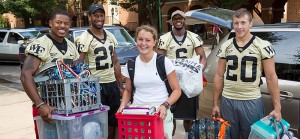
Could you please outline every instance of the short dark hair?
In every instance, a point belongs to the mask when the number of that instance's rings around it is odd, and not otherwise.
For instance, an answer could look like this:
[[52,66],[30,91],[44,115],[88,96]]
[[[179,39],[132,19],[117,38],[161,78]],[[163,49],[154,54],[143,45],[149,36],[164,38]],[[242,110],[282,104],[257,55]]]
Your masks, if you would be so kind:
[[253,18],[251,13],[247,10],[244,8],[240,8],[242,9],[237,10],[233,16],[234,17],[240,18],[242,16],[247,15],[249,17],[249,21],[252,21],[252,17]]
[[56,9],[52,11],[49,18],[50,20],[54,19],[56,15],[64,15],[69,17],[69,15],[67,11],[62,9]]

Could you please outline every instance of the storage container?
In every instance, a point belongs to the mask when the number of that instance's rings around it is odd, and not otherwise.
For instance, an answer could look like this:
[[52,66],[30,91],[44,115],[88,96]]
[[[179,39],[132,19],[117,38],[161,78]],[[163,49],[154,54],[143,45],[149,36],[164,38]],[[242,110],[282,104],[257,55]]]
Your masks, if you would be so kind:
[[73,79],[53,80],[52,80],[37,82],[38,87],[40,95],[43,101],[49,105],[57,108],[55,112],[55,113],[60,114],[64,114],[68,116],[69,114],[87,111],[99,108],[102,106],[101,101],[100,89],[99,80],[98,78],[71,78]]
[[[276,139],[277,137],[276,131],[275,128],[273,121],[274,120],[273,118],[269,118],[265,117],[254,123],[251,127],[251,131],[249,137],[249,139]],[[290,128],[290,124],[286,121],[283,119],[281,119],[281,121],[283,125],[285,130],[288,130]],[[278,121],[277,123],[280,134],[283,132],[281,124]]]
[[159,114],[151,115],[124,115],[126,114],[117,113],[116,116],[118,120],[119,139],[165,139],[164,134],[163,119],[159,118]]
[[109,107],[107,106],[103,106],[103,107],[99,109],[81,113],[73,114],[72,114],[68,116],[55,114],[56,115],[52,115],[53,121],[54,119],[54,124],[50,124],[46,123],[42,120],[40,116],[34,117],[36,121],[38,128],[39,139],[99,139],[106,138],[108,135],[108,113]]

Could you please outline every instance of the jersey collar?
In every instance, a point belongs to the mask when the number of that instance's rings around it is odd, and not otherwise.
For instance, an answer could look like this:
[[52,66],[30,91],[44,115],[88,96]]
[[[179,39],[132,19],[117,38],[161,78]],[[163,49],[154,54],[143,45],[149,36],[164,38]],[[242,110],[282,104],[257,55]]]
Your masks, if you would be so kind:
[[104,44],[107,38],[107,35],[105,30],[103,28],[104,37],[105,38],[101,39],[96,36],[92,33],[90,29],[87,30],[89,34],[91,34],[95,39],[96,37],[96,41],[97,40],[103,44]]
[[237,44],[235,37],[233,39],[233,43],[235,47],[240,53],[244,51],[246,49],[252,44],[254,39],[255,39],[255,36],[253,35],[249,42],[243,47],[239,47]]
[[186,38],[187,34],[187,31],[185,31],[184,36],[182,40],[183,41],[178,41],[175,36],[172,30],[171,33],[173,39],[174,39],[177,44],[181,46],[184,42]]

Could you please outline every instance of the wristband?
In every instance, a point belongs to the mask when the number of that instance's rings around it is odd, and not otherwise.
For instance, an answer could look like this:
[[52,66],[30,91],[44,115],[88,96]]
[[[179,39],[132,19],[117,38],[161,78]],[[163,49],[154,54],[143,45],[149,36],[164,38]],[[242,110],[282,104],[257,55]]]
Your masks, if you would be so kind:
[[44,105],[46,103],[42,102],[36,106],[37,109],[41,108],[43,104]]
[[165,103],[169,106],[168,107],[172,106],[166,101]]
[[167,109],[169,109],[169,105],[168,102],[165,102],[161,104],[163,106]]

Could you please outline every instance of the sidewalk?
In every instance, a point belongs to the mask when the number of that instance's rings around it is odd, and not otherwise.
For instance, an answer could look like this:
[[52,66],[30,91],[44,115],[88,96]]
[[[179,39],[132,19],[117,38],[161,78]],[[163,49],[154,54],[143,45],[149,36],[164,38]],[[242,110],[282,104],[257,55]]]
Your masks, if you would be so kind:
[[21,91],[0,85],[0,112],[1,110],[0,117],[0,139],[34,139],[35,137],[33,126],[33,122],[32,118],[31,109],[32,103],[25,93]]

